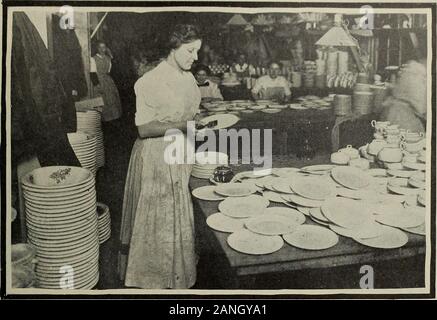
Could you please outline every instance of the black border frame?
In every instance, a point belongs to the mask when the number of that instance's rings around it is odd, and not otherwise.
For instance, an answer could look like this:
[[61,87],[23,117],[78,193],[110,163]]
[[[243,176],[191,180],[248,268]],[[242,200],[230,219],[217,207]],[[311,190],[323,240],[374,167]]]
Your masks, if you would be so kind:
[[[431,15],[431,43],[432,53],[431,74],[432,78],[431,115],[432,126],[431,145],[431,216],[430,293],[368,294],[351,294],[347,293],[307,295],[303,294],[283,294],[278,291],[278,295],[258,295],[250,294],[226,295],[210,294],[206,295],[186,294],[168,294],[162,295],[146,294],[106,294],[104,289],[101,294],[83,294],[54,295],[46,294],[6,294],[6,214],[1,215],[0,241],[1,245],[1,266],[0,299],[15,300],[35,299],[39,300],[50,299],[73,300],[77,299],[94,300],[108,299],[119,300],[130,300],[134,299],[157,300],[162,304],[163,300],[178,302],[182,305],[187,305],[186,300],[195,300],[199,303],[190,302],[190,305],[200,305],[200,301],[250,299],[251,304],[260,301],[280,302],[280,300],[297,299],[309,300],[320,299],[391,299],[395,298],[406,299],[436,299],[435,283],[436,263],[436,171],[436,109],[436,26],[437,3],[371,3],[362,1],[358,2],[248,2],[197,2],[189,1],[185,2],[135,1],[40,1],[19,0],[11,1],[3,1],[2,66],[6,66],[7,32],[8,7],[27,6],[31,7],[38,6],[58,7],[62,5],[69,5],[79,7],[210,7],[272,8],[329,7],[359,8],[363,5],[369,4],[376,8],[409,8],[413,9],[428,8],[432,10]],[[2,186],[1,193],[1,207],[2,213],[6,213],[6,204],[10,204],[6,197],[6,177],[5,173],[6,155],[6,68],[2,67],[2,72],[1,119],[1,140],[2,144],[1,153],[3,168],[0,173]]]

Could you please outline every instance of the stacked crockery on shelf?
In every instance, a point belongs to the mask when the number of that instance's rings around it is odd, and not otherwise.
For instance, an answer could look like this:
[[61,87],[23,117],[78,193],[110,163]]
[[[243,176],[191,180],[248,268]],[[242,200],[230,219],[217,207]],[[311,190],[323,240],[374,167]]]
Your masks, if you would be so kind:
[[77,112],[77,131],[84,132],[96,136],[96,164],[97,168],[103,167],[105,163],[104,144],[103,133],[101,127],[101,114],[97,111],[88,111],[84,112]]
[[111,223],[109,207],[102,203],[97,202],[97,211],[98,227],[99,243],[101,244],[107,241],[111,236]]
[[82,132],[76,132],[74,133],[68,133],[67,135],[70,143],[82,167],[87,169],[91,171],[95,176],[97,171],[96,164],[96,137],[86,133]]
[[36,249],[36,256],[38,261],[36,267],[37,287],[51,289],[91,289],[97,284],[99,277],[99,247],[97,225],[95,180],[93,175],[89,170],[77,167],[59,166],[38,168],[23,177],[21,181],[25,203],[26,221],[28,240]]
[[220,166],[228,164],[228,157],[226,154],[218,152],[199,152],[195,154],[195,163],[193,167],[191,175],[194,177],[202,179],[212,179],[215,169]]

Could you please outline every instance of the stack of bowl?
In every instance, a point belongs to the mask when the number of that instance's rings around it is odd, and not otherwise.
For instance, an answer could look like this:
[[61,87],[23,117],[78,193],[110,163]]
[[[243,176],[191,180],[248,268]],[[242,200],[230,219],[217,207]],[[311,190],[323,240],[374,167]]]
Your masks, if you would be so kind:
[[99,112],[95,111],[88,111],[84,112],[77,112],[77,131],[85,132],[92,135],[96,137],[96,164],[97,168],[103,167],[105,163],[104,146],[103,133],[101,127],[101,116]]
[[196,161],[193,167],[191,175],[194,177],[202,179],[209,179],[213,177],[214,172],[217,167],[228,164],[228,157],[226,154],[218,152],[200,152],[195,154]]
[[37,260],[36,269],[36,278],[38,287],[52,289],[91,289],[97,284],[99,277],[99,247],[97,225],[95,181],[93,174],[89,170],[79,167],[53,166],[36,169],[24,176],[21,181],[25,203],[27,234],[29,243],[35,247]]
[[107,241],[111,236],[111,224],[109,207],[102,203],[97,202],[97,207],[98,230],[99,243],[101,244]]
[[96,137],[92,135],[81,132],[76,132],[74,133],[68,133],[68,138],[70,143],[82,167],[87,169],[91,171],[95,176],[97,171],[96,164]]

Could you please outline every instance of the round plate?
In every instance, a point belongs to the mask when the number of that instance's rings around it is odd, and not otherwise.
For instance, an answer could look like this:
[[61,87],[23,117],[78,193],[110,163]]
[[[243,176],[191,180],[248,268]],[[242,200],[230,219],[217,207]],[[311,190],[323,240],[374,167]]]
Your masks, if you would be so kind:
[[385,214],[375,216],[375,220],[385,225],[400,228],[411,228],[419,226],[425,223],[425,219],[424,215],[419,214],[407,209],[403,209],[405,210],[394,212],[389,212]]
[[290,179],[282,178],[277,178],[273,180],[270,183],[273,189],[279,192],[284,193],[292,194],[294,192],[291,190],[290,183]]
[[408,181],[408,185],[414,187],[414,188],[425,189],[426,186],[424,181],[422,181],[410,178]]
[[372,215],[372,209],[367,206],[363,202],[350,199],[337,197],[338,198],[332,198],[325,201],[321,208],[323,214],[327,219],[336,224],[345,228],[350,228],[354,229],[360,226],[370,222],[374,219]]
[[349,229],[338,226],[334,224],[330,224],[329,226],[331,230],[340,235],[351,238],[372,238],[380,236],[384,231],[384,229],[382,225],[376,222],[371,222],[373,223],[366,224],[354,229]]
[[426,165],[425,163],[413,162],[402,162],[403,166],[408,169],[415,170],[425,171],[426,169]]
[[425,193],[423,190],[419,192],[417,196],[417,202],[424,207],[426,206],[426,200]]
[[314,200],[302,197],[298,195],[292,194],[288,194],[286,195],[282,195],[283,199],[288,202],[291,202],[298,205],[298,206],[309,207],[309,208],[314,207],[320,207],[324,202],[325,201]]
[[383,230],[382,234],[377,237],[364,239],[358,238],[354,238],[354,240],[362,244],[370,247],[377,248],[390,249],[399,248],[405,245],[408,241],[408,236],[402,231],[398,229],[386,226],[382,226]]
[[215,187],[215,192],[220,195],[231,197],[242,197],[250,195],[258,191],[257,190],[252,184],[247,184],[243,182],[244,183],[232,183],[222,184]]
[[403,178],[408,178],[412,175],[416,173],[416,171],[412,170],[397,170],[389,169],[388,171],[387,169],[387,174],[391,176]]
[[334,167],[335,169],[336,165],[325,164],[323,165],[313,165],[302,167],[301,170],[305,172],[318,172],[316,171],[330,172]]
[[368,174],[374,177],[386,177],[387,175],[387,170],[382,168],[374,168],[372,169],[367,170],[367,171]]
[[202,200],[213,201],[220,201],[225,199],[226,198],[219,195],[220,194],[215,193],[216,186],[204,186],[202,187],[196,188],[196,189],[192,191],[193,196],[197,198]]
[[360,189],[362,190],[355,190],[344,188],[336,188],[336,191],[337,195],[342,197],[356,200],[369,199],[375,199],[379,196],[377,192],[374,190]]
[[279,203],[284,203],[285,201],[282,197],[282,195],[286,195],[283,193],[281,193],[273,191],[264,191],[263,193],[262,191],[262,196],[268,200],[269,201]]
[[396,194],[403,195],[414,195],[419,193],[420,191],[420,189],[415,188],[403,187],[399,187],[395,186],[387,185],[387,189],[392,192]]
[[330,222],[323,214],[320,208],[311,208],[309,211],[311,217],[316,218],[317,220],[329,223]]
[[364,171],[360,169],[353,167],[347,166],[342,167],[336,167],[331,170],[331,175],[335,181],[347,188],[352,189],[356,189],[354,190],[361,189],[367,187],[370,183],[371,176]]
[[295,247],[308,250],[320,250],[327,249],[337,244],[339,240],[338,236],[332,231],[326,228],[318,226],[312,225],[300,225],[296,230],[289,234],[283,235],[284,240],[289,244]]
[[331,184],[325,180],[317,178],[309,177],[299,177],[301,178],[296,177],[290,181],[290,185],[292,190],[299,195],[306,198],[316,200],[325,200],[325,199],[336,195],[335,185]]
[[255,195],[251,195],[246,197],[231,197],[226,199],[219,203],[218,207],[220,212],[228,216],[238,218],[244,218],[264,213],[264,209],[268,207],[269,201],[261,196]]
[[279,236],[268,236],[264,235],[256,234],[248,230],[243,229],[232,234],[227,238],[228,245],[236,251],[248,254],[256,255],[269,254],[277,251],[282,248],[284,243],[283,239]]
[[269,114],[272,114],[277,113],[282,111],[281,109],[267,108],[269,109],[265,109],[261,110],[261,112]]
[[264,213],[270,215],[277,215],[285,217],[292,220],[297,224],[301,224],[305,223],[305,216],[300,212],[295,209],[280,207],[270,207],[265,209]]
[[250,218],[246,220],[245,224],[246,228],[255,233],[265,235],[280,235],[289,233],[295,230],[300,224],[293,220],[294,219],[287,218],[281,215],[273,215],[262,215]]
[[[201,121],[206,124],[210,122],[217,121],[217,125],[206,129],[213,130],[227,128],[228,128],[236,124],[240,119],[238,116],[231,114],[217,114],[219,115],[214,115],[203,118]],[[243,111],[246,108],[242,108]]]
[[403,230],[408,232],[411,233],[425,236],[426,234],[426,225],[425,223],[416,227],[408,228],[402,228]]
[[209,216],[206,220],[207,225],[211,228],[217,231],[229,233],[232,233],[242,229],[244,229],[244,223],[246,219],[240,219],[232,218],[222,214],[222,213],[218,212]]
[[310,216],[310,212],[311,208],[306,207],[302,207],[298,206],[297,209],[300,212],[306,216]]

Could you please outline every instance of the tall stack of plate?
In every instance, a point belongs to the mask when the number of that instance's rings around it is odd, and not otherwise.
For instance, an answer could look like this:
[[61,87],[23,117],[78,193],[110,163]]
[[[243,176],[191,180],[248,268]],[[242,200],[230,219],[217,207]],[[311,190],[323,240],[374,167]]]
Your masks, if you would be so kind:
[[76,132],[74,133],[68,133],[68,138],[71,145],[82,167],[87,169],[91,171],[95,176],[97,171],[96,164],[96,137],[92,135],[81,132]]
[[52,289],[91,289],[97,284],[99,277],[99,246],[97,226],[95,179],[92,173],[88,170],[80,167],[54,166],[35,169],[23,177],[21,182],[25,201],[26,223],[29,243],[33,245],[36,249],[37,262],[36,267],[36,278],[38,287]]
[[96,136],[96,164],[97,168],[103,167],[105,163],[104,146],[103,133],[101,127],[101,116],[99,112],[90,110],[92,111],[81,112],[77,112],[77,131],[81,131]]
[[195,163],[193,167],[191,175],[194,177],[202,179],[210,179],[213,175],[215,170],[218,166],[227,165],[228,163],[228,157],[226,154],[218,152],[199,152],[195,154]]
[[97,207],[98,230],[99,243],[101,244],[107,241],[111,236],[111,224],[109,207],[102,203],[97,202]]

